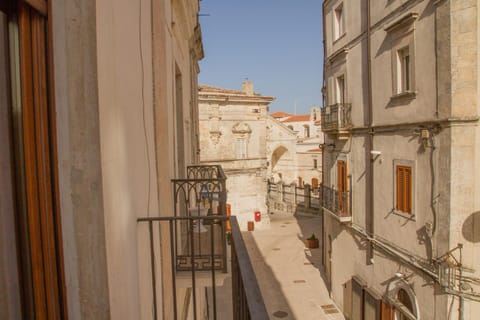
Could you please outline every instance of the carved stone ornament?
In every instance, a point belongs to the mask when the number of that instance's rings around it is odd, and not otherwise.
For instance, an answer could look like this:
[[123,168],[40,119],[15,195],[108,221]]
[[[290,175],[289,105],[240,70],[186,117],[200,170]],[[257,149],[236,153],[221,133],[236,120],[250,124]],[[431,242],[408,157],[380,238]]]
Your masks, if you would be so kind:
[[252,131],[249,125],[245,123],[241,122],[236,124],[235,124],[232,129],[232,132],[235,134],[250,134]]
[[219,140],[222,134],[220,131],[210,131],[210,138],[215,145],[219,143]]

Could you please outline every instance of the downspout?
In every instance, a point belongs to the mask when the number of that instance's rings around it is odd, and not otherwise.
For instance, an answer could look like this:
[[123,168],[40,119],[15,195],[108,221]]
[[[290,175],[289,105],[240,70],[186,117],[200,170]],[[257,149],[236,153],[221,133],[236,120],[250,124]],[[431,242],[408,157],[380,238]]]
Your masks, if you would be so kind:
[[[371,62],[371,0],[367,0],[367,67],[368,71],[367,75],[368,95],[368,123],[369,135],[368,152],[367,156],[370,160],[369,164],[370,166],[370,173],[368,177],[368,188],[370,205],[368,226],[368,235],[373,239],[375,234],[374,225],[374,162],[371,156],[371,152],[373,149],[374,138],[373,119],[372,77]],[[374,250],[374,244],[370,240],[367,255],[367,264],[373,264]]]
[[[323,107],[325,107],[326,101],[326,83],[325,79],[326,43],[325,38],[326,40],[326,32],[325,25],[326,27],[325,18],[325,3],[323,0],[322,5],[322,17],[323,49],[323,76],[322,93]],[[322,246],[322,265],[324,268],[326,263],[325,259],[325,235],[324,237],[325,229],[325,216],[323,213],[323,207],[321,204],[322,215],[321,213],[322,221],[322,242],[321,240]],[[325,138],[325,133],[323,138],[322,157],[322,179],[321,183],[322,189],[321,187],[322,205],[323,203],[323,196],[324,196],[323,192],[324,188],[323,188],[325,173],[325,147],[326,143]],[[322,112],[320,115],[320,120],[322,125]],[[324,89],[325,87],[325,93]]]

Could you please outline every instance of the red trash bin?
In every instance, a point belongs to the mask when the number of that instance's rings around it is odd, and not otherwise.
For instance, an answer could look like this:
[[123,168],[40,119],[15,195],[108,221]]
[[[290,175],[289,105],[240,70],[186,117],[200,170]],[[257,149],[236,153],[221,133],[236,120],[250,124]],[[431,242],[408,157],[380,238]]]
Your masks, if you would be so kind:
[[255,211],[254,214],[255,222],[260,222],[261,220],[261,212],[259,211]]

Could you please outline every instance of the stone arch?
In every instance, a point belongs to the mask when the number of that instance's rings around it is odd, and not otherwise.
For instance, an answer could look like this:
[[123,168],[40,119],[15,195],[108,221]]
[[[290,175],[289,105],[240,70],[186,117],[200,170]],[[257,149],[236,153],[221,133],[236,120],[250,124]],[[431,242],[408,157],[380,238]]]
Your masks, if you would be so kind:
[[[419,307],[417,299],[415,293],[411,287],[405,279],[401,278],[398,278],[393,280],[388,284],[387,289],[387,295],[389,302],[395,306],[399,307],[399,303],[412,314],[410,315],[416,318],[414,319],[420,320]],[[409,304],[408,306],[404,305],[400,300],[407,299]],[[398,297],[401,296],[401,299]]]
[[271,165],[272,171],[274,171],[276,167],[276,166],[281,158],[288,153],[288,149],[287,148],[283,146],[278,146],[273,152],[271,158]]

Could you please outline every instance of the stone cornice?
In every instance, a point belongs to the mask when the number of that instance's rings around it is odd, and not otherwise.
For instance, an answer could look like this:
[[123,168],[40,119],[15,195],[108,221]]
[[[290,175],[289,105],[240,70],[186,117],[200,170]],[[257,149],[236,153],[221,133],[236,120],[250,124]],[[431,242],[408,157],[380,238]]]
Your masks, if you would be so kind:
[[418,18],[418,14],[413,12],[406,14],[383,29],[388,33],[391,33],[403,27],[405,27],[413,24],[414,21]]
[[338,50],[328,57],[328,62],[329,64],[333,64],[336,60],[343,59],[345,59],[349,51],[347,47],[344,47]]

